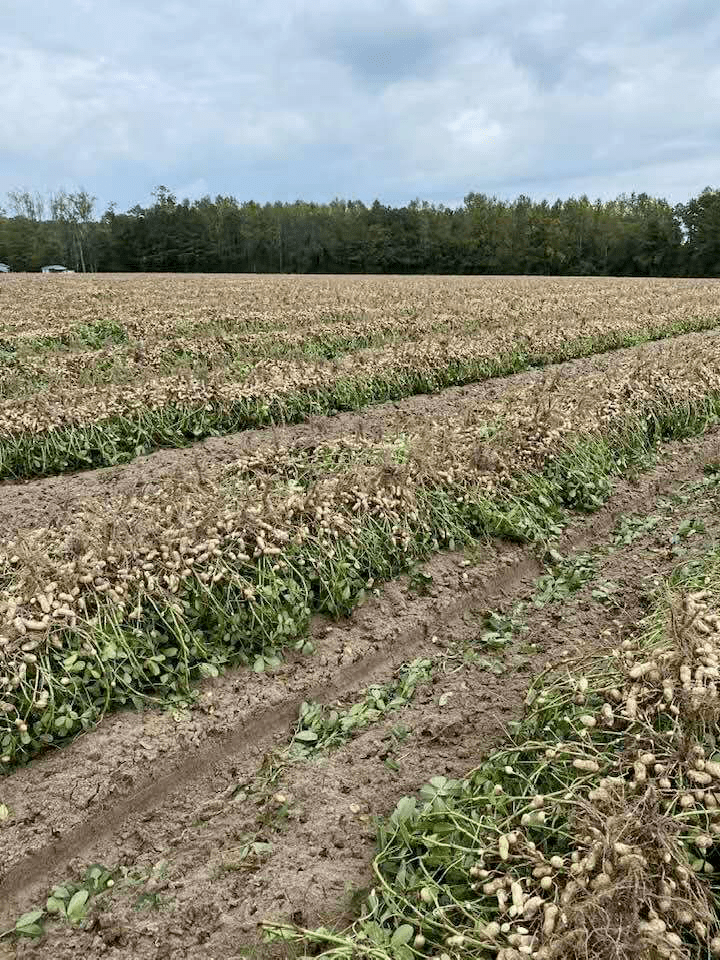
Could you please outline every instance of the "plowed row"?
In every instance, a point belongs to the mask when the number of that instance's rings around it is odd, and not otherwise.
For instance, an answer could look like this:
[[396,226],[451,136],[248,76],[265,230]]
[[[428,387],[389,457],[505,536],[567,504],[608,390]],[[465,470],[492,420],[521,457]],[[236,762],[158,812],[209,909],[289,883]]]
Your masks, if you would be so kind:
[[[0,370],[13,370],[0,439],[5,485],[0,488],[0,839],[2,919],[19,956],[234,957],[239,935],[255,951],[262,919],[277,921],[274,933],[348,957],[370,936],[377,960],[490,952],[502,957],[555,955],[536,930],[469,933],[461,923],[419,921],[415,901],[427,879],[402,895],[380,856],[385,900],[344,938],[332,939],[310,928],[357,914],[340,893],[349,876],[369,876],[372,819],[435,774],[421,801],[475,803],[465,773],[519,712],[528,684],[571,640],[578,653],[607,650],[608,636],[632,632],[676,563],[713,550],[716,532],[716,477],[701,474],[719,458],[714,434],[720,415],[720,346],[713,284],[495,280],[277,280],[235,279],[64,278],[52,286],[13,277],[0,291],[18,294],[0,317]],[[697,907],[695,939],[710,950],[715,919]],[[248,427],[252,430],[142,457],[147,450]],[[66,383],[30,381],[53,357]],[[126,464],[68,477],[64,470],[125,460]],[[56,314],[44,328],[32,314],[39,306]],[[10,484],[7,478],[45,473],[48,478]],[[88,337],[117,338],[88,352]],[[653,923],[644,905],[633,923]],[[678,494],[658,499],[657,484]]]
[[[3,388],[0,394],[0,481],[119,463],[161,446],[179,447],[205,437],[286,422],[437,390],[685,332],[714,328],[719,321],[713,283],[671,282],[474,280],[303,280],[290,287],[277,280],[277,301],[269,309],[267,280],[214,279],[174,280],[64,278],[53,285],[39,279],[0,281],[0,304],[6,307],[0,327],[0,366]],[[78,349],[84,342],[106,345],[89,353]]]
[[[87,890],[86,868],[100,863],[114,888],[90,895],[86,920],[78,925],[43,914],[44,939],[20,938],[21,957],[173,957],[236,958],[238,948],[262,952],[262,922],[341,925],[352,918],[373,883],[374,815],[389,815],[400,799],[440,776],[452,791],[486,752],[501,742],[508,721],[518,719],[529,682],[550,663],[609,650],[634,634],[653,596],[665,597],[663,578],[717,545],[717,478],[703,480],[703,466],[719,460],[717,438],[670,446],[659,465],[633,484],[618,483],[617,498],[588,520],[580,517],[554,546],[563,565],[523,546],[490,545],[481,552],[439,556],[424,567],[426,587],[418,592],[417,577],[392,584],[329,634],[319,622],[312,632],[315,654],[290,656],[273,676],[248,679],[233,672],[207,685],[194,710],[132,712],[118,715],[81,739],[6,777],[2,798],[12,814],[0,835],[4,846],[3,921],[8,927],[61,883]],[[366,702],[368,689],[386,687],[419,657],[430,663],[429,674],[406,702],[385,703],[365,726],[334,742],[320,726],[318,747],[296,737],[309,727],[299,702],[318,702],[341,715]],[[385,919],[389,937],[405,921],[420,930],[414,911]],[[286,956],[287,944],[269,954]],[[430,794],[424,789],[418,812]]]
[[613,365],[613,378],[600,375],[591,365],[562,384],[550,377],[500,403],[467,406],[459,419],[417,421],[412,432],[373,440],[350,436],[317,446],[267,450],[236,462],[232,468],[176,478],[128,498],[86,501],[72,519],[55,530],[29,530],[3,544],[0,554],[0,607],[4,663],[0,739],[3,761],[9,765],[94,723],[108,708],[136,701],[144,695],[184,697],[198,676],[215,676],[225,664],[276,657],[288,644],[301,642],[312,614],[347,614],[367,590],[433,552],[494,534],[533,541],[547,537],[568,507],[591,509],[600,505],[611,489],[612,477],[640,464],[660,439],[700,433],[716,421],[720,403],[720,346],[714,333],[665,342]]

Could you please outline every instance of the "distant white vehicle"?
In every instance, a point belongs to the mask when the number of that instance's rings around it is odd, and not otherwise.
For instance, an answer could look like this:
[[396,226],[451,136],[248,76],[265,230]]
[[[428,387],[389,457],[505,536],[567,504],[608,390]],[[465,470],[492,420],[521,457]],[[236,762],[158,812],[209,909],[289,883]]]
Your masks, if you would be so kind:
[[2,263],[0,261],[0,273],[7,273],[11,272],[11,268],[8,264]]
[[41,267],[41,272],[46,273],[73,273],[74,271],[69,269],[63,265],[54,264]]

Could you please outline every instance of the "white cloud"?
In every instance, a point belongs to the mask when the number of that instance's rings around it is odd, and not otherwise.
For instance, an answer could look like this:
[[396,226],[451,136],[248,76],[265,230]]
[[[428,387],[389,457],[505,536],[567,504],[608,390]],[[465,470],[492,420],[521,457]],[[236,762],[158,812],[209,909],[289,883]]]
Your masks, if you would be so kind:
[[472,190],[510,195],[609,194],[622,190],[648,190],[681,200],[716,179],[720,149],[720,14],[713,0],[663,0],[630,8],[621,0],[598,0],[590,6],[567,0],[398,0],[393,5],[379,0],[267,0],[262,6],[234,0],[159,0],[152,5],[104,0],[41,1],[0,11],[0,74],[3,78],[0,136],[0,193],[18,186],[45,188],[82,182],[95,193],[129,205],[147,196],[154,183],[165,183],[181,195],[219,192],[260,199],[327,199],[339,195],[401,203],[417,195],[450,203]]

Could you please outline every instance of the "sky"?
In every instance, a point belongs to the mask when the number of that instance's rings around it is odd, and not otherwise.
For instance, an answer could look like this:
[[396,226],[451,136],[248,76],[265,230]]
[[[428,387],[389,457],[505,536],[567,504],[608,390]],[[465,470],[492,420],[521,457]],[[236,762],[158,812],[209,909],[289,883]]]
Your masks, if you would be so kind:
[[680,203],[709,185],[720,187],[720,5],[714,0],[421,0],[152,0],[64,0],[0,0],[0,199],[10,190],[89,189],[102,209],[112,200],[122,209],[149,201],[154,186],[164,184],[180,198],[222,194],[260,201],[327,200],[337,197],[402,205],[416,197],[455,206],[471,191],[511,197],[524,193],[536,198],[587,194],[592,198],[642,190]]

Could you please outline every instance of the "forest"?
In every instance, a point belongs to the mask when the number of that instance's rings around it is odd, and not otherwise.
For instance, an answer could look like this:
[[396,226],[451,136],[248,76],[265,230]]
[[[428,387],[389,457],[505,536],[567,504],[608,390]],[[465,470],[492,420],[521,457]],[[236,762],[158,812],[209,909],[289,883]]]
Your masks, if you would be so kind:
[[615,199],[591,201],[587,196],[538,202],[522,194],[512,201],[471,191],[457,208],[416,200],[402,207],[337,199],[330,202],[259,203],[222,196],[180,200],[163,185],[153,191],[151,204],[119,212],[113,203],[101,214],[88,191],[60,191],[47,195],[13,190],[0,206],[0,260],[14,271],[38,271],[44,264],[59,263],[77,271],[176,272],[609,275],[614,276],[720,276],[720,190],[708,188],[686,203],[674,205],[645,193],[621,195]]

